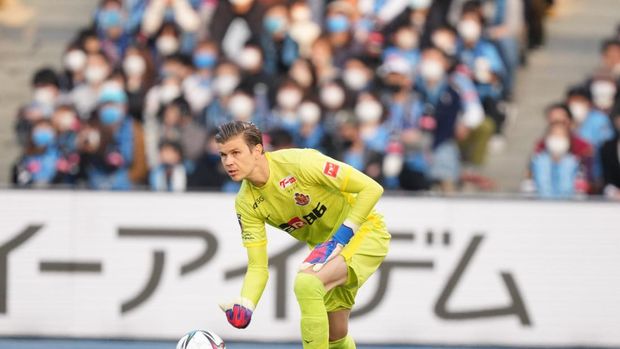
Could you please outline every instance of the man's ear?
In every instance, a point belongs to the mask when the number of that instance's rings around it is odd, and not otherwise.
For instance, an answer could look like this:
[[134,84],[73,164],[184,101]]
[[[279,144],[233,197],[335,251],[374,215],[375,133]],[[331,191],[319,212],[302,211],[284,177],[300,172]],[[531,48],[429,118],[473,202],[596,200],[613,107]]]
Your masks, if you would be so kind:
[[262,144],[257,144],[256,146],[255,144],[254,150],[258,152],[258,156],[259,155],[264,153],[264,149]]

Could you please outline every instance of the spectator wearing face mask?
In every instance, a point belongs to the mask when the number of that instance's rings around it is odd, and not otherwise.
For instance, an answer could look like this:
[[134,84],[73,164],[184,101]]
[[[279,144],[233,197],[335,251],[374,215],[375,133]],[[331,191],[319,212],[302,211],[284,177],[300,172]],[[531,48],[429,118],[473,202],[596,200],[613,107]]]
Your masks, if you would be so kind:
[[234,63],[227,61],[221,61],[215,69],[214,78],[212,83],[214,95],[214,100],[208,105],[203,118],[199,119],[206,127],[208,131],[215,129],[220,125],[233,119],[228,108],[229,102],[233,94],[237,89],[241,81],[241,73],[239,69]]
[[326,133],[321,121],[321,110],[318,104],[310,99],[306,99],[301,103],[297,109],[298,118],[300,123],[300,127],[298,133],[298,137],[295,142],[299,148],[311,148],[316,149],[322,152],[327,151],[326,147],[329,141],[326,137]]
[[341,76],[345,86],[349,92],[353,94],[353,97],[357,97],[359,93],[375,89],[374,74],[373,70],[370,68],[366,58],[362,56],[360,57],[350,57],[345,63]]
[[383,88],[383,94],[382,99],[385,103],[388,109],[388,117],[386,121],[386,126],[390,133],[397,136],[417,127],[417,118],[421,114],[422,108],[420,97],[414,90],[414,74],[413,67],[404,56],[394,55],[386,58],[385,63],[378,68],[379,74],[382,78]]
[[338,127],[340,122],[339,118],[352,113],[352,108],[351,103],[343,84],[340,80],[335,80],[326,83],[319,86],[319,101],[323,111],[323,123],[327,132],[330,133],[335,131]]
[[58,159],[56,165],[57,175],[54,182],[69,185],[73,185],[77,184],[80,176],[80,157],[77,146],[77,138],[80,127],[80,121],[74,108],[69,105],[60,105],[55,110],[51,120],[56,134],[56,144],[58,151]]
[[62,95],[59,88],[59,79],[55,72],[49,68],[38,69],[33,76],[31,84],[32,90],[32,100],[28,103],[20,108],[15,121],[15,130],[19,144],[24,148],[28,143],[34,123],[41,119],[49,119],[54,109],[55,105]]
[[213,73],[219,59],[219,49],[214,41],[205,40],[198,43],[194,51],[192,59],[195,70],[190,76],[183,80],[183,93],[190,105],[192,113],[197,117],[203,116],[206,108],[213,99]]
[[56,175],[56,164],[59,158],[59,154],[56,144],[56,135],[52,126],[48,120],[41,120],[34,124],[30,136],[27,147],[15,166],[13,170],[13,183],[19,186],[26,187],[26,186],[43,187],[49,186],[53,181]]
[[84,75],[87,59],[87,54],[76,44],[71,44],[64,53],[63,60],[63,66],[64,70],[60,78],[61,84],[61,89],[66,93],[70,92],[74,87],[85,82],[85,73]]
[[291,134],[294,138],[298,138],[298,133],[300,126],[300,122],[297,111],[300,104],[304,96],[303,96],[301,88],[294,82],[286,79],[279,87],[276,97],[276,104],[273,109],[272,117],[277,127],[284,129]]
[[531,161],[531,171],[537,194],[540,198],[569,198],[575,196],[579,191],[575,188],[579,186],[580,176],[580,163],[577,157],[569,152],[570,144],[570,130],[566,125],[557,123],[549,125],[549,127],[544,138],[545,150],[534,155]]
[[460,177],[461,166],[459,150],[455,138],[456,123],[459,114],[463,112],[464,105],[458,92],[457,87],[452,84],[448,78],[447,73],[449,62],[443,51],[433,47],[429,47],[423,51],[420,66],[420,75],[416,82],[416,88],[419,92],[424,103],[424,109],[418,121],[424,137],[432,150],[432,159],[428,172],[431,179],[439,184],[441,189],[445,191],[452,191]]
[[384,63],[391,55],[397,55],[406,59],[411,66],[417,66],[420,59],[420,52],[418,47],[419,39],[419,34],[410,26],[404,25],[397,28],[392,35],[392,44],[386,47],[383,52],[383,59]]
[[586,84],[589,88],[589,89],[594,107],[607,115],[613,110],[615,105],[620,105],[620,94],[618,84],[612,75],[606,71],[598,71],[593,76]]
[[[267,73],[264,69],[264,62],[263,53],[259,45],[248,41],[242,50],[236,61],[241,70],[242,80],[239,86],[244,90],[251,91],[257,96],[264,96],[269,106],[275,104],[275,97],[279,78]],[[298,61],[296,60],[293,65]]]
[[350,3],[342,0],[336,0],[327,5],[327,9],[324,26],[325,35],[332,50],[333,56],[333,62],[334,66],[340,69],[344,66],[345,61],[351,56],[356,56],[360,55],[364,52],[364,48],[363,44],[355,39],[353,34],[355,9]]
[[163,142],[173,142],[179,144],[183,153],[186,165],[190,165],[199,158],[204,150],[206,141],[206,130],[194,121],[188,102],[182,97],[178,97],[162,108],[158,114],[159,128],[159,134],[158,141],[160,145]]
[[148,92],[155,82],[155,69],[150,56],[145,50],[137,46],[130,46],[126,51],[121,67],[125,77],[125,89],[127,93],[129,113],[133,118],[141,122],[144,120],[145,99]]
[[578,87],[568,90],[566,102],[573,117],[576,134],[591,145],[594,154],[593,173],[594,182],[598,184],[602,178],[600,158],[598,155],[600,148],[604,142],[612,138],[614,134],[614,129],[609,117],[598,110],[593,108],[587,89]]
[[233,21],[238,18],[245,21],[254,40],[260,38],[264,29],[263,20],[266,8],[261,1],[251,0],[220,0],[217,5],[209,29],[210,37],[221,45],[224,41],[230,25]]
[[82,149],[85,162],[85,169],[89,187],[100,190],[130,190],[133,186],[130,176],[130,170],[135,159],[136,145],[134,141],[134,128],[137,124],[132,121],[127,115],[127,98],[121,87],[116,83],[108,83],[102,89],[98,99],[98,103],[96,123],[99,136],[97,147],[82,145]]
[[176,24],[167,22],[163,24],[156,34],[150,37],[153,49],[153,54],[157,66],[161,66],[163,61],[168,57],[181,53],[181,36],[182,34],[180,29]]
[[[591,145],[572,130],[574,126],[572,113],[567,105],[563,103],[553,103],[545,109],[545,116],[547,124],[547,128],[554,124],[559,124],[563,125],[569,129],[569,146],[568,151],[577,158],[584,175],[586,182],[587,190],[594,186],[593,161],[594,154]],[[535,154],[545,151],[547,145],[544,139],[540,139],[536,145],[535,150]]]
[[184,192],[187,187],[187,171],[184,165],[182,148],[178,143],[170,141],[163,141],[159,147],[159,165],[151,170],[149,174],[149,185],[152,191],[178,192]]
[[[189,53],[193,50],[197,32],[200,24],[200,19],[198,13],[192,6],[189,0],[150,0],[146,6],[142,23],[142,33],[148,37],[152,37],[160,30],[159,38],[156,42],[159,53],[165,56],[178,51],[185,53]],[[171,24],[176,28],[178,28],[175,37],[175,50],[171,49],[173,48],[171,37],[167,31],[163,32],[159,29],[164,27],[166,23]],[[159,42],[161,38],[166,38],[165,40],[170,43]]]
[[431,34],[431,40],[434,46],[444,52],[450,63],[447,73],[450,83],[456,88],[463,104],[463,111],[459,117],[456,133],[463,160],[467,166],[468,175],[478,176],[478,168],[485,163],[488,144],[495,130],[495,123],[492,118],[487,118],[475,85],[472,79],[468,68],[463,64],[459,62],[456,56],[456,49],[458,38],[456,29],[447,25],[443,25],[434,30]]
[[96,13],[94,24],[100,40],[102,50],[108,58],[112,65],[116,65],[124,55],[124,52],[129,43],[130,37],[125,29],[126,13],[125,13],[120,0],[102,0],[101,4]]
[[303,0],[293,2],[290,7],[290,23],[288,31],[290,38],[297,44],[299,56],[308,58],[310,54],[312,44],[321,34],[321,28],[317,22],[312,19],[312,10],[309,3]]
[[612,119],[615,129],[615,134],[613,138],[605,142],[601,147],[600,154],[603,177],[603,194],[607,197],[616,200],[620,200],[620,109],[617,109],[612,112]]
[[457,54],[460,61],[467,66],[469,70],[473,73],[473,79],[476,85],[477,91],[486,113],[494,120],[496,128],[496,132],[501,133],[505,115],[501,108],[500,103],[503,97],[505,82],[505,68],[500,55],[498,51],[492,43],[482,37],[483,21],[479,7],[472,3],[468,2],[464,6],[462,14],[457,28],[460,38],[457,48]]
[[78,112],[80,119],[84,120],[88,119],[97,106],[97,100],[101,86],[111,73],[112,70],[109,62],[106,56],[101,53],[92,53],[87,56],[87,61],[84,74],[85,74],[86,83],[78,86],[72,91],[69,97],[71,102],[75,107]]
[[378,154],[384,154],[391,136],[389,130],[384,123],[386,114],[384,107],[377,96],[369,92],[364,92],[358,96],[354,109],[354,113],[359,123],[360,134],[364,142],[365,148]]
[[263,20],[264,29],[260,38],[261,47],[264,54],[264,64],[263,69],[269,74],[282,74],[286,72],[292,64],[299,56],[297,43],[291,38],[288,32],[289,20],[289,16],[287,7],[283,5],[276,5],[267,11]]

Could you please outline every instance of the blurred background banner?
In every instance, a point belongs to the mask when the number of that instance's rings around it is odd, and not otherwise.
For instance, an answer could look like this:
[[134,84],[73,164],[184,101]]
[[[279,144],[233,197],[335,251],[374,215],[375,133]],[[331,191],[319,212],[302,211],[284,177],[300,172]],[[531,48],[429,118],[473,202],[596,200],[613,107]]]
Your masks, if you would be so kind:
[[[298,312],[291,285],[298,265],[306,253],[306,247],[276,230],[269,230],[270,280],[251,327],[241,332],[228,326],[217,304],[240,291],[246,260],[234,211],[234,196],[226,194],[101,193],[65,191],[6,191],[0,191],[0,336],[160,339],[175,339],[191,328],[209,328],[229,340],[293,341],[299,338]],[[351,323],[351,332],[361,343],[422,343],[472,345],[620,346],[620,336],[615,326],[620,322],[620,278],[616,270],[620,262],[620,222],[609,218],[617,214],[617,205],[600,202],[565,202],[387,197],[379,204],[393,236],[390,253],[379,271],[361,289]]]

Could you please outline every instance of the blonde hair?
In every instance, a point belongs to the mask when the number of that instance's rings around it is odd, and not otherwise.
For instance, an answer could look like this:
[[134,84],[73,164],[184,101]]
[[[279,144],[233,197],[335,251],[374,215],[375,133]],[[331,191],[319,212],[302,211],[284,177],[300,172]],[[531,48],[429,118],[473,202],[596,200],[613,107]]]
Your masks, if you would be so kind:
[[254,146],[259,144],[263,146],[262,132],[258,128],[256,125],[250,122],[240,121],[233,121],[220,125],[217,129],[215,137],[216,142],[222,144],[237,136],[242,135],[245,142],[250,149]]

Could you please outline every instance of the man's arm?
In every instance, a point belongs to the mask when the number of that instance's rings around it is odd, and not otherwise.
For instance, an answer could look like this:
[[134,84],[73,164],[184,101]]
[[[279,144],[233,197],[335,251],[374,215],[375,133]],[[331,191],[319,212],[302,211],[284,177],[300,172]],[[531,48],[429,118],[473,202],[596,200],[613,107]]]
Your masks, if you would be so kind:
[[333,188],[341,192],[357,194],[356,199],[351,211],[345,221],[345,224],[351,224],[350,228],[356,228],[367,219],[365,218],[369,215],[383,193],[383,187],[367,175],[347,164],[324,155],[317,151],[309,151],[303,157],[303,167],[300,171],[304,180]]
[[351,210],[345,220],[329,240],[317,245],[307,258],[306,258],[299,269],[303,270],[313,265],[313,271],[318,271],[330,260],[336,257],[353,236],[355,232],[371,212],[383,193],[383,187],[360,171],[347,164],[335,160],[316,151],[308,151],[303,157],[303,168],[300,168],[301,177],[306,181],[319,184],[346,193],[357,194]]
[[220,304],[221,309],[226,313],[227,319],[230,324],[237,328],[246,328],[249,324],[256,305],[260,299],[266,285],[268,278],[268,269],[267,242],[264,222],[255,213],[253,209],[239,199],[242,195],[237,198],[236,204],[237,216],[241,230],[243,243],[247,250],[248,262],[248,267],[245,275],[240,297],[239,297],[228,303]]

